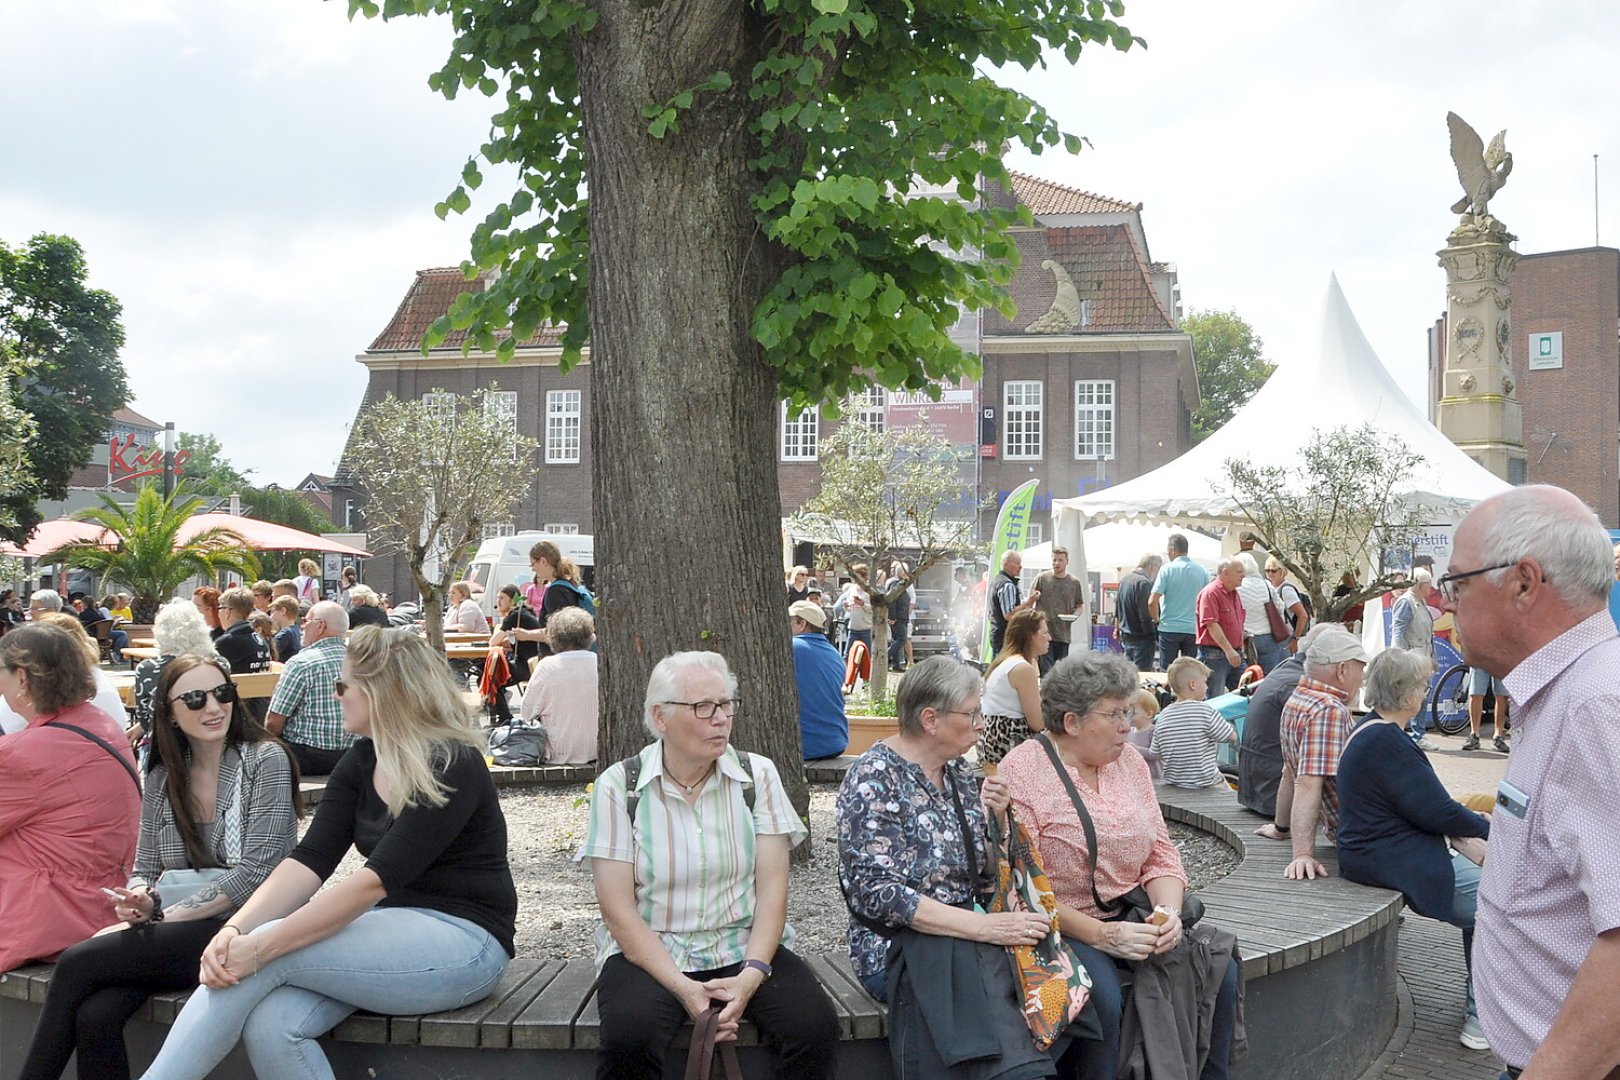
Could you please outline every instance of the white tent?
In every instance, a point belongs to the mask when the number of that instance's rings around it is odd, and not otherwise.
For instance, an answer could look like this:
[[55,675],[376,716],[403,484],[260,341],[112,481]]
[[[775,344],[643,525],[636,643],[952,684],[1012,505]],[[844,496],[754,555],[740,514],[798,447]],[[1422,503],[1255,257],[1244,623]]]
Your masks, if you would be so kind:
[[[1169,526],[1141,525],[1117,522],[1098,525],[1085,529],[1083,533],[1086,571],[1102,575],[1104,581],[1116,581],[1122,572],[1135,567],[1143,555],[1153,552],[1162,556],[1166,549],[1168,537],[1177,530]],[[1182,530],[1189,543],[1189,554],[1193,561],[1213,572],[1222,556],[1220,541],[1195,532]],[[1023,564],[1026,570],[1049,570],[1052,563],[1052,541],[1023,550]]]
[[1322,311],[1322,345],[1316,358],[1294,358],[1280,366],[1258,393],[1212,436],[1166,465],[1118,486],[1074,499],[1054,500],[1055,535],[1061,542],[1074,537],[1089,521],[1206,521],[1211,524],[1242,524],[1245,520],[1231,497],[1222,493],[1227,459],[1243,459],[1262,466],[1289,466],[1296,462],[1315,429],[1368,424],[1398,437],[1427,460],[1399,486],[1400,493],[1427,511],[1431,524],[1456,522],[1474,504],[1509,487],[1446,438],[1400,390],[1363,335],[1335,278],[1329,284]]

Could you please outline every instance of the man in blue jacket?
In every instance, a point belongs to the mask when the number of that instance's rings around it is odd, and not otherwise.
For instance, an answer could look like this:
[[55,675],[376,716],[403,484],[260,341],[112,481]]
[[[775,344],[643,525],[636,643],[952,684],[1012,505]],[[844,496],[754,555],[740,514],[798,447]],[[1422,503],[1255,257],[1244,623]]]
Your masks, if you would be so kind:
[[801,739],[804,759],[810,760],[841,755],[848,745],[848,725],[843,694],[845,662],[823,633],[827,615],[818,604],[800,600],[789,606],[795,673],[799,698]]

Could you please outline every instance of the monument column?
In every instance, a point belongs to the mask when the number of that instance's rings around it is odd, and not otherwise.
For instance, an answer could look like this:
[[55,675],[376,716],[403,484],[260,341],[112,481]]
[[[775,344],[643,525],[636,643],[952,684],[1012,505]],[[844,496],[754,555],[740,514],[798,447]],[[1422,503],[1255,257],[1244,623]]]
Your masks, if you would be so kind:
[[1466,197],[1451,209],[1463,216],[1437,257],[1447,276],[1447,326],[1442,394],[1438,406],[1437,426],[1448,438],[1492,472],[1512,484],[1525,482],[1526,454],[1522,436],[1522,408],[1516,397],[1511,365],[1511,273],[1519,257],[1510,245],[1516,238],[1487,211],[1488,199],[1504,184],[1512,162],[1503,145],[1504,134],[1498,134],[1487,151],[1478,136],[1454,114],[1450,114],[1453,155]]

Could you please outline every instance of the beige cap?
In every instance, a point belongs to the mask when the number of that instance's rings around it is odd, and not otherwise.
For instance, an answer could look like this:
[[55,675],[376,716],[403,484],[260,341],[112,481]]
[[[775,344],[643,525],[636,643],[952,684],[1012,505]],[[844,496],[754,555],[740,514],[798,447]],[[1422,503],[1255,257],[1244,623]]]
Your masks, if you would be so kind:
[[806,600],[801,600],[790,604],[788,611],[790,616],[800,618],[819,629],[825,627],[825,611],[818,605]]
[[1368,657],[1359,639],[1341,626],[1334,624],[1326,624],[1319,628],[1308,647],[1306,658],[1310,664],[1333,664],[1358,660],[1366,663]]

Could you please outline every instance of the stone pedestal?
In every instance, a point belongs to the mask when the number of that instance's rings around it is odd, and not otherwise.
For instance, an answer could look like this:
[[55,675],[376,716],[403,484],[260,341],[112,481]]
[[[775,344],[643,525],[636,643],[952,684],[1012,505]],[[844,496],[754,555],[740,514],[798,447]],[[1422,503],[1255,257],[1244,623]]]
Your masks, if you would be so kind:
[[1453,231],[1438,257],[1447,274],[1447,334],[1442,396],[1438,405],[1438,426],[1447,437],[1495,474],[1512,483],[1524,483],[1526,454],[1522,438],[1522,413],[1511,372],[1511,293],[1509,278],[1519,256],[1509,246],[1515,238],[1491,217],[1480,223],[1465,223]]

